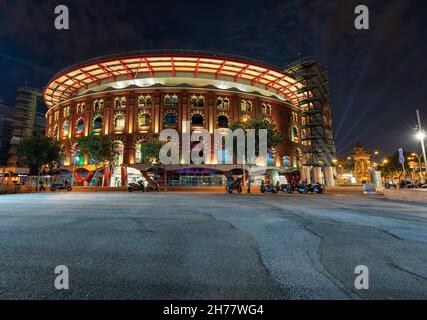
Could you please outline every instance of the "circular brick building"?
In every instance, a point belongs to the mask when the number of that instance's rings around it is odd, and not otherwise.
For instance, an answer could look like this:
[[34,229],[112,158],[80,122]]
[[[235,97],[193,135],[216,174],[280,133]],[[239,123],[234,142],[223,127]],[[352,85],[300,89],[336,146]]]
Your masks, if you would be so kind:
[[[82,136],[95,135],[109,135],[121,145],[121,154],[115,165],[131,167],[138,169],[142,168],[140,146],[151,139],[156,139],[161,130],[171,127],[181,133],[183,121],[191,121],[191,130],[206,129],[211,133],[218,128],[227,128],[234,121],[249,119],[259,114],[273,122],[287,140],[269,153],[268,166],[283,169],[300,168],[304,165],[303,152],[304,145],[310,145],[310,141],[303,141],[302,132],[311,128],[305,124],[301,113],[310,102],[303,100],[313,96],[311,87],[305,90],[304,83],[296,75],[250,59],[202,52],[180,52],[176,51],[157,53],[143,51],[126,54],[107,56],[90,60],[63,70],[52,78],[44,90],[44,99],[49,109],[46,115],[47,125],[46,134],[61,141],[65,148],[65,157],[64,166],[89,166],[91,161],[85,156],[79,154],[77,139]],[[224,165],[217,164],[214,158],[211,164],[203,165],[206,168],[225,170]]]

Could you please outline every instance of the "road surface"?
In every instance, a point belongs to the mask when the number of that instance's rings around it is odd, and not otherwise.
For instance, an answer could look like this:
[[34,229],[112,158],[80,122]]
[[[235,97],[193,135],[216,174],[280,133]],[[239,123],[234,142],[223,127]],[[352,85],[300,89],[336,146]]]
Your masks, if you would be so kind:
[[[427,205],[392,201],[375,196],[327,194],[321,195],[253,194],[231,195],[219,193],[154,193],[98,192],[76,193],[59,192],[0,196],[0,299],[402,299],[427,299]],[[53,284],[57,276],[54,272],[57,265],[66,265],[69,271],[69,290],[57,290]],[[356,290],[355,285],[355,267],[365,265],[369,271],[369,289]]]

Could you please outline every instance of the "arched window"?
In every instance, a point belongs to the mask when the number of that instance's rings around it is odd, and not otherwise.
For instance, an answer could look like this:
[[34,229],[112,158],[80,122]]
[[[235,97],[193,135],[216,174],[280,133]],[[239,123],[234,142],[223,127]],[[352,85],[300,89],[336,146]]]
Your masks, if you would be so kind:
[[203,107],[205,104],[205,98],[203,96],[199,96],[197,100],[197,107]]
[[228,128],[229,121],[227,116],[223,115],[220,115],[218,118],[218,128]]
[[125,116],[121,114],[120,114],[115,117],[115,129],[122,130],[125,128]]
[[229,99],[227,98],[225,98],[223,102],[223,109],[224,109],[228,110],[229,106]]
[[174,94],[171,98],[171,106],[173,107],[177,107],[178,105],[178,96]]
[[171,99],[170,95],[166,94],[168,95],[165,95],[164,100],[164,105],[167,106],[171,106]]
[[103,121],[102,116],[99,116],[99,115],[95,117],[93,121],[93,130],[96,131],[100,130],[102,129]]
[[84,126],[84,122],[83,119],[79,119],[76,126],[76,130],[77,134],[81,134],[83,131]]
[[242,112],[246,111],[246,101],[245,100],[241,100],[241,111],[244,111]]
[[252,112],[252,103],[249,101],[247,101],[246,104],[246,111],[248,112]]
[[200,114],[194,114],[191,119],[192,125],[195,126],[203,126],[204,122],[204,119],[202,115]]
[[63,136],[67,136],[69,133],[69,121],[67,120],[66,119],[63,123]]
[[173,113],[167,113],[164,117],[164,123],[166,126],[171,125],[175,125],[177,122],[177,115]]
[[140,127],[149,126],[151,121],[150,114],[146,113],[145,113],[138,115],[138,126]]
[[223,102],[222,98],[217,98],[217,104],[216,104],[218,109],[222,109],[223,107]]
[[268,105],[266,107],[266,113],[269,115],[271,115],[271,107],[272,106]]
[[138,106],[143,107],[145,106],[145,102],[146,100],[144,95],[139,95],[138,98]]
[[197,105],[197,98],[196,96],[192,96],[191,99],[191,104],[190,102],[191,106],[192,107],[196,107]]
[[291,167],[291,158],[288,156],[284,156],[282,160],[283,162],[283,167],[287,168]]
[[151,106],[152,102],[152,99],[150,95],[147,95],[145,98],[146,107],[147,106]]
[[299,131],[297,127],[293,127],[291,131],[291,140],[294,142],[299,142]]
[[264,104],[261,105],[261,110],[262,114],[266,114],[267,112],[267,106]]

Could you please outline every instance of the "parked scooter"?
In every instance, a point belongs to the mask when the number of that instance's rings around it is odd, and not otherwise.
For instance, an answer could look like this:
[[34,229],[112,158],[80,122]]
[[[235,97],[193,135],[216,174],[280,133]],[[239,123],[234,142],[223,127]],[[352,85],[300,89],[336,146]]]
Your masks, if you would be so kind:
[[228,180],[226,188],[226,191],[231,194],[235,190],[239,193],[241,193],[243,191],[242,186],[242,178],[240,178],[234,179],[230,177]]
[[261,182],[260,191],[263,193],[267,192],[276,193],[278,192],[276,188],[277,187],[270,183],[269,184],[265,184],[264,181]]
[[277,192],[281,192],[279,191],[286,193],[292,193],[293,191],[290,184],[280,184],[279,180],[276,184],[276,188]]
[[160,191],[160,187],[158,183],[150,183],[145,187],[145,191],[148,192],[158,192]]
[[131,192],[136,191],[140,191],[145,192],[145,188],[143,180],[140,180],[136,182],[138,183],[130,183],[128,186],[128,191]]
[[53,183],[50,185],[50,189],[53,193],[54,192],[57,190],[63,190],[72,191],[72,187],[70,182],[69,180],[66,180],[62,183]]
[[308,192],[313,192],[317,194],[320,194],[324,192],[324,186],[322,184],[318,183],[314,183],[312,184],[308,184],[307,186],[308,188]]

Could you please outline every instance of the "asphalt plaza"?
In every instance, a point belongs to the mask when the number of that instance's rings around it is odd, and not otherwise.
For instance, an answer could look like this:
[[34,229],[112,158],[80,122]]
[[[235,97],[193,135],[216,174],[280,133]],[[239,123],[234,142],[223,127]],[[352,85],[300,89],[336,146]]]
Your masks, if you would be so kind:
[[[425,204],[386,200],[380,197],[347,194],[300,195],[274,194],[178,193],[72,192],[20,194],[0,196],[0,299],[271,299],[427,299],[427,208]],[[354,285],[357,275],[353,272],[359,264],[369,267],[369,290],[357,290]],[[56,275],[54,271],[59,264],[69,268],[69,290],[57,290],[54,285]]]

